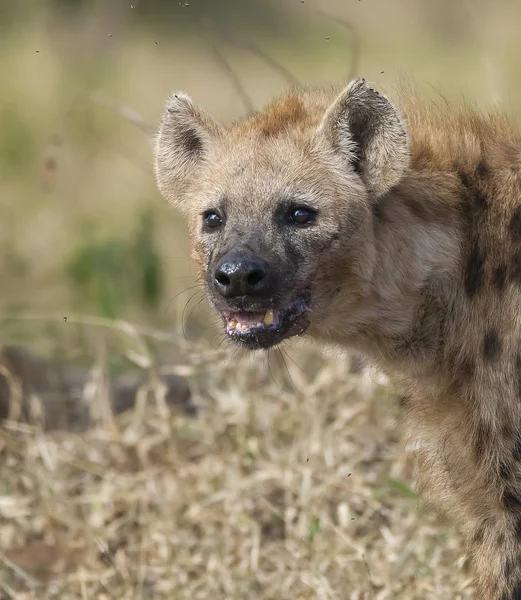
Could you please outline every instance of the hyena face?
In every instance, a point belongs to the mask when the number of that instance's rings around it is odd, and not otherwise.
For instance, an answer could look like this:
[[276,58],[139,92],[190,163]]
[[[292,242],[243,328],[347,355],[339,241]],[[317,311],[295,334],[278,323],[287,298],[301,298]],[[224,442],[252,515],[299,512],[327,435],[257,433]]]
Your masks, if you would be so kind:
[[400,179],[407,165],[408,149],[402,120],[387,99],[367,87],[362,79],[351,83],[339,96],[318,92],[293,93],[274,103],[264,112],[227,127],[219,125],[183,94],[175,94],[167,103],[156,144],[156,174],[159,187],[164,196],[187,216],[193,257],[205,281],[208,297],[222,317],[226,332],[233,341],[249,348],[267,348],[325,322],[333,309],[337,293],[347,294],[343,304],[360,295],[362,288],[371,280],[373,236],[371,202],[384,193]]

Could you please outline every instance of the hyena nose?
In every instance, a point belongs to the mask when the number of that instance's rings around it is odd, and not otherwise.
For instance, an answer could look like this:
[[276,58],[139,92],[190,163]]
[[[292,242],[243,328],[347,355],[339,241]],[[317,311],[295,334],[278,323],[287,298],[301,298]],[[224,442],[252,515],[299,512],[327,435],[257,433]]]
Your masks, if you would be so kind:
[[267,264],[263,260],[247,255],[235,254],[225,256],[220,262],[217,267],[214,276],[214,283],[216,288],[222,296],[229,298],[230,297],[249,295],[261,295],[267,291],[268,282],[267,269]]

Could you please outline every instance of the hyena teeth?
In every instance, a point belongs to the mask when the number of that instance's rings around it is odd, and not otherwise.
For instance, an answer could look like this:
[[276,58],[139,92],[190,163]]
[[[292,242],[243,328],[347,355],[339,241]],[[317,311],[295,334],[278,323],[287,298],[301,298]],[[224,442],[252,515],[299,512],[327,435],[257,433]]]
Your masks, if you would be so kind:
[[265,326],[269,326],[273,324],[274,320],[274,316],[273,311],[274,310],[268,309],[265,314],[264,319],[263,321]]

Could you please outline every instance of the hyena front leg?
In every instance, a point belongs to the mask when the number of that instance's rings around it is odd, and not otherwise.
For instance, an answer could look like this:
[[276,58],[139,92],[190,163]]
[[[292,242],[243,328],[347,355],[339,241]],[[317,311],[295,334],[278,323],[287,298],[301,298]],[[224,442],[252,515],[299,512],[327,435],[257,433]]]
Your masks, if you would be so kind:
[[501,516],[495,519],[486,516],[481,523],[476,523],[470,535],[470,553],[473,559],[477,588],[476,600],[521,600],[521,539],[519,533],[519,522],[519,516],[517,520],[509,516]]
[[482,420],[471,417],[468,413],[443,401],[423,403],[421,399],[415,402],[405,399],[406,423],[409,441],[408,448],[416,455],[417,483],[423,498],[456,518],[466,534],[476,585],[476,600],[521,600],[521,443],[515,443],[516,436],[507,433],[508,427],[498,419],[490,419],[487,424]]
[[[474,469],[472,479],[462,481],[460,492],[461,502],[461,517],[469,532],[469,552],[472,557],[476,579],[478,600],[521,600],[521,448],[518,428],[513,425],[518,419],[516,414],[506,422],[497,415],[495,419],[490,419],[487,427],[485,419],[478,419],[473,423],[468,452],[470,459],[467,469]],[[470,515],[466,524],[465,515]]]

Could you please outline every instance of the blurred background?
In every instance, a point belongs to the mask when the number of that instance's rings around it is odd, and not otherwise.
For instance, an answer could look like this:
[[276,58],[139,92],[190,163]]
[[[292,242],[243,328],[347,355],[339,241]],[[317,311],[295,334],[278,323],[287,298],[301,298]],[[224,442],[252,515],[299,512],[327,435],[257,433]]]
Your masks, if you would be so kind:
[[[471,598],[459,535],[417,505],[410,470],[391,425],[399,418],[389,381],[335,353],[294,343],[285,350],[238,361],[225,346],[194,279],[183,221],[156,191],[152,168],[151,139],[169,92],[183,89],[219,119],[230,120],[258,108],[296,82],[323,84],[361,75],[392,96],[400,78],[412,79],[424,93],[457,101],[464,97],[485,109],[495,103],[517,114],[521,105],[520,8],[511,0],[283,0],[37,0],[17,0],[0,4],[0,342],[8,349],[0,368],[7,382],[0,394],[11,402],[0,440],[3,475],[0,490],[0,562],[3,566],[2,598],[280,598]],[[61,409],[70,412],[68,426],[51,430],[32,416],[53,401],[59,385]],[[78,402],[87,407],[88,417],[76,415]],[[76,418],[81,420],[81,433],[71,432]],[[132,408],[116,420],[112,413]]]

